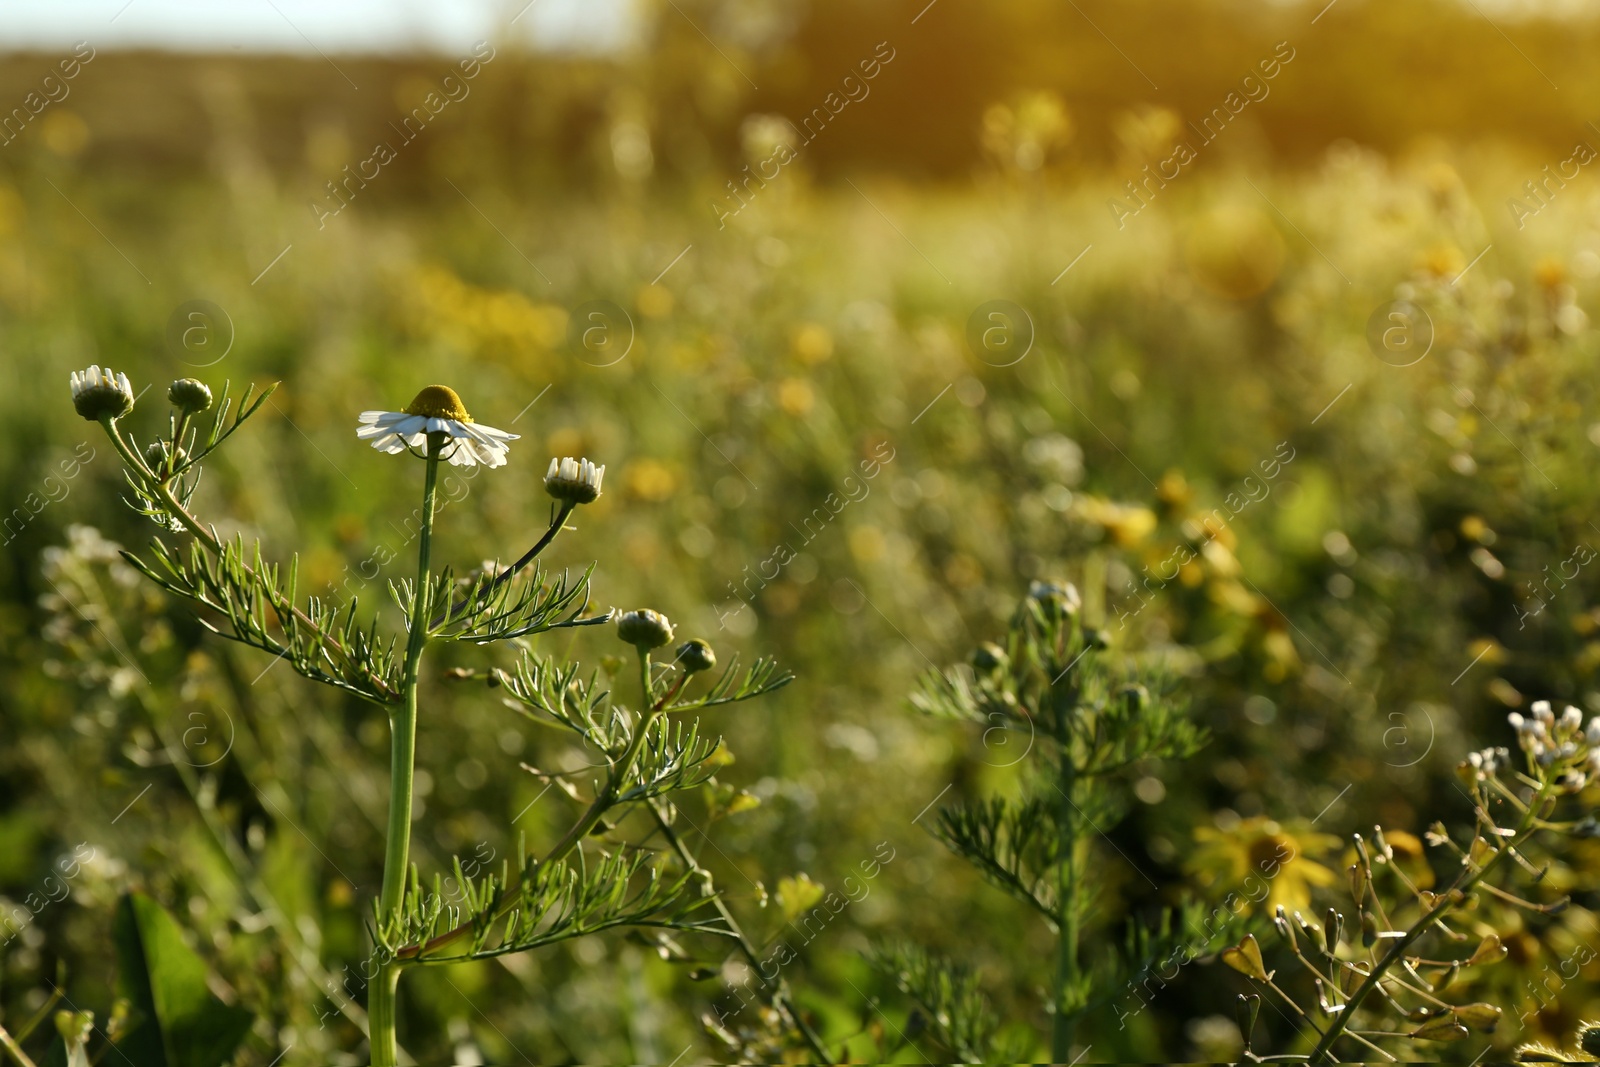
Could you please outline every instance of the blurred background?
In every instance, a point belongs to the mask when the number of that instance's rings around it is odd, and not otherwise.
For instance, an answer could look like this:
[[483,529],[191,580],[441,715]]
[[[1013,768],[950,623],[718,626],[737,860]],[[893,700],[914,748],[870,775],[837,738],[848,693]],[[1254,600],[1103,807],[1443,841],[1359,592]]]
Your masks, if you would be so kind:
[[[807,0],[215,5],[115,0],[8,9],[0,28],[0,747],[0,904],[16,919],[0,952],[0,1010],[25,1018],[58,982],[73,1001],[105,1011],[114,995],[107,944],[117,894],[140,887],[179,917],[224,994],[258,1012],[240,1064],[359,1062],[357,966],[381,863],[387,744],[383,716],[214,639],[115,558],[154,532],[123,504],[116,457],[69,405],[68,372],[107,362],[155,390],[130,422],[152,434],[171,378],[283,386],[207,471],[201,513],[282,561],[300,551],[302,588],[385,605],[384,581],[408,574],[420,468],[357,444],[357,412],[404,406],[422,385],[450,383],[480,421],[521,433],[508,466],[449,487],[434,553],[461,566],[519,555],[546,520],[540,476],[552,454],[606,463],[606,491],[547,558],[595,572],[596,606],[655,606],[726,654],[775,654],[799,679],[771,701],[709,716],[739,759],[723,776],[763,803],[717,824],[706,856],[735,910],[766,938],[785,926],[768,892],[798,873],[832,889],[887,842],[895,858],[789,973],[802,1001],[836,1039],[913,1025],[861,952],[902,936],[973,963],[1002,1014],[1043,1034],[1038,921],[951,857],[914,821],[932,802],[1017,789],[1007,741],[919,718],[904,701],[917,675],[996,635],[1031,579],[1072,579],[1120,651],[1180,663],[1211,744],[1194,760],[1131,769],[1125,820],[1097,843],[1100,934],[1187,894],[1220,902],[1266,845],[1296,841],[1303,888],[1340,869],[1350,832],[1472,822],[1452,769],[1470,749],[1511,742],[1504,714],[1543,697],[1600,711],[1600,593],[1594,308],[1600,283],[1600,24],[1592,4],[1503,0],[1068,0]],[[420,1062],[701,1062],[724,1055],[699,1022],[725,990],[623,936],[409,977],[402,1042]],[[421,719],[417,860],[494,855],[560,834],[573,807],[518,768],[574,759],[482,692],[437,684]],[[1568,1035],[1596,1010],[1594,847],[1563,844],[1550,877],[1576,901],[1564,914],[1509,919],[1511,960],[1474,992],[1507,1010],[1493,1045]],[[1195,963],[1131,1018],[1106,1010],[1087,1061],[1237,1057],[1236,974]],[[599,629],[552,646],[591,665],[618,651]],[[60,856],[92,856],[61,893],[42,888]],[[431,665],[483,665],[477,650],[451,649]]]

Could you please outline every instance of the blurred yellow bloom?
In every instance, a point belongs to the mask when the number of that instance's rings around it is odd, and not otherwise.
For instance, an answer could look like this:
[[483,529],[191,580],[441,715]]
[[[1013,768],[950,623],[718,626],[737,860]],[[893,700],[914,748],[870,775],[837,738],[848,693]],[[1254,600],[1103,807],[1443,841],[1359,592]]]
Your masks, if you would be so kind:
[[1193,493],[1181,471],[1176,469],[1170,469],[1164,473],[1159,483],[1157,492],[1160,500],[1169,507],[1178,508],[1186,506],[1193,499]]
[[1101,498],[1086,496],[1079,498],[1078,512],[1085,521],[1102,527],[1108,536],[1118,544],[1127,547],[1137,545],[1157,527],[1157,518],[1154,512],[1145,507],[1118,504]]
[[1463,537],[1471,541],[1486,545],[1493,543],[1496,538],[1493,532],[1482,517],[1475,515],[1468,515],[1459,522],[1459,529]]
[[1533,278],[1540,287],[1547,290],[1554,290],[1563,284],[1566,280],[1567,275],[1565,267],[1559,259],[1548,257],[1544,257],[1536,264],[1533,271]]
[[651,284],[641,288],[635,298],[635,304],[640,314],[648,318],[662,318],[670,314],[674,306],[674,297],[670,290],[658,284]]
[[558,305],[533,302],[515,290],[488,290],[471,285],[441,266],[422,266],[412,272],[404,305],[413,310],[413,327],[418,333],[472,350],[483,350],[503,356],[521,370],[528,371],[530,355],[551,350],[564,343],[568,313]]
[[1478,638],[1469,643],[1467,650],[1473,662],[1481,661],[1490,666],[1497,665],[1504,662],[1506,658],[1505,648],[1496,641],[1490,638]]
[[1245,300],[1265,292],[1276,280],[1286,260],[1286,246],[1274,222],[1254,206],[1217,210],[1201,218],[1191,231],[1185,246],[1186,258],[1192,274],[1201,287],[1215,295],[1234,300]]
[[1465,267],[1466,261],[1461,251],[1453,245],[1446,243],[1440,243],[1432,246],[1421,255],[1418,265],[1420,270],[1436,278],[1445,279],[1457,277]]
[[811,366],[826,361],[831,358],[834,346],[832,335],[825,327],[814,323],[803,323],[795,328],[791,340],[791,344],[794,355],[804,365]]
[[1263,909],[1270,915],[1280,903],[1288,911],[1309,909],[1312,887],[1325,887],[1337,881],[1333,871],[1309,857],[1324,855],[1340,844],[1338,838],[1306,829],[1289,829],[1272,820],[1259,816],[1243,820],[1229,831],[1203,826],[1195,830],[1196,848],[1185,866],[1201,887],[1212,891],[1212,895],[1233,894],[1246,902],[1242,913],[1249,911],[1251,902],[1261,904],[1261,884],[1268,886]]
[[674,470],[662,462],[652,458],[641,458],[630,462],[625,466],[622,473],[625,492],[636,499],[657,502],[667,499],[677,488],[679,480]]
[[881,531],[874,525],[863,525],[851,529],[848,538],[849,547],[852,554],[859,563],[868,564],[875,562],[882,557],[885,546],[885,540]]
[[777,392],[778,405],[786,414],[797,417],[807,414],[813,406],[815,397],[811,385],[803,379],[789,378],[780,382]]
[[1263,650],[1269,659],[1287,669],[1299,667],[1300,659],[1291,639],[1285,630],[1270,630],[1262,638]]
[[1228,579],[1215,582],[1209,588],[1211,599],[1220,606],[1236,614],[1244,616],[1253,616],[1257,613],[1260,601],[1239,582]]

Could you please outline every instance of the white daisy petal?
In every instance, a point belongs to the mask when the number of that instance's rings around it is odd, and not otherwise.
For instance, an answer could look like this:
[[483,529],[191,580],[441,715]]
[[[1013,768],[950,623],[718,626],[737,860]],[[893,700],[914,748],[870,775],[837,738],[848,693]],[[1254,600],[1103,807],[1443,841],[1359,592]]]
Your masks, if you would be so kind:
[[425,440],[426,435],[424,429],[426,422],[424,418],[400,412],[381,413],[380,418],[371,424],[358,428],[356,436],[360,439],[368,439],[394,433],[410,438]]
[[[377,450],[392,454],[407,450],[425,451],[430,434],[442,434],[448,439],[440,457],[454,466],[467,467],[477,465],[498,467],[506,465],[509,441],[518,439],[518,435],[494,428],[439,415],[418,415],[403,411],[368,410],[360,413],[356,433],[357,438],[368,442]],[[82,373],[84,380],[92,379],[97,368]]]
[[494,440],[506,442],[520,439],[520,435],[512,433],[490,426],[479,424],[472,424],[471,429],[481,436]]

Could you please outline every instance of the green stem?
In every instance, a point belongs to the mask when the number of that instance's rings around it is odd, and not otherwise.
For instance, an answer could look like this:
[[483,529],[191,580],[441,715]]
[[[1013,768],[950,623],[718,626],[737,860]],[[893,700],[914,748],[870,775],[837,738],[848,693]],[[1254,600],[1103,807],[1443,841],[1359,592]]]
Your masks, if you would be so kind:
[[[431,539],[436,503],[437,469],[441,444],[439,435],[429,435],[416,577],[410,614],[402,680],[404,702],[391,713],[391,790],[379,922],[386,924],[400,908],[409,870],[409,847],[414,795],[414,772],[418,691],[421,655],[428,639]],[[370,1043],[374,1067],[391,1067],[396,1063],[395,1006],[400,964],[392,959],[385,961],[369,989]]]
[[368,1016],[370,1032],[370,1057],[373,1067],[391,1067],[398,1063],[398,1049],[396,1035],[397,986],[399,977],[399,965],[392,962],[381,967],[369,986]]
[[1059,824],[1061,860],[1058,870],[1058,952],[1052,1042],[1052,1057],[1055,1062],[1064,1063],[1071,1061],[1077,1021],[1080,978],[1078,953],[1080,933],[1080,917],[1078,907],[1078,888],[1076,814],[1072,800],[1077,778],[1069,746],[1064,746],[1061,754],[1059,787],[1063,797]]
[[[823,1064],[835,1063],[820,1035],[805,1020],[795,1004],[787,981],[781,975],[775,980],[772,1003],[790,1022],[801,1036],[815,1058],[813,1062]],[[648,805],[660,831],[689,871],[701,876],[709,887],[712,879],[670,824],[663,809],[665,801],[651,800]],[[739,924],[720,894],[712,894],[711,902],[735,939],[743,956],[763,979],[768,980],[761,972],[763,961],[757,948]]]
[[[543,535],[522,557],[509,567],[501,571],[482,591],[475,606],[482,606],[503,585],[510,580],[536,558],[565,526],[565,522],[576,506],[570,502],[563,502],[556,517]],[[449,617],[474,606],[472,602],[464,599],[435,616],[430,626],[437,627],[443,624]]]
[[[1408,948],[1439,919],[1458,905],[1449,891],[1440,895],[1439,902],[1414,923],[1402,938],[1393,941],[1390,949],[1355,990],[1310,1054],[1307,1062],[1313,1064],[1328,1062],[1334,1041],[1343,1034],[1363,1001],[1371,994],[1391,966],[1397,962]],[[1513,836],[1482,867],[1469,875],[1465,873],[1452,888],[1466,895],[1532,834],[1536,813],[1548,797],[1550,785],[1546,781],[1531,800]]]
[[0,1025],[0,1049],[7,1051],[20,1067],[35,1067],[34,1061],[28,1057],[20,1046],[4,1028]]

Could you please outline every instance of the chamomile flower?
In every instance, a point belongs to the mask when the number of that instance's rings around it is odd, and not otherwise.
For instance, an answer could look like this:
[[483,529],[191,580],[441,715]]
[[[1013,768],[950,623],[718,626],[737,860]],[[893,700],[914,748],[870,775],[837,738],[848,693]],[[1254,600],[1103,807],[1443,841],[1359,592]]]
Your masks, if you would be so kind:
[[135,396],[126,373],[118,374],[95,365],[86,370],[72,373],[70,379],[72,398],[76,412],[89,421],[98,421],[105,417],[118,419],[133,411]]
[[505,465],[509,441],[518,439],[519,435],[475,423],[465,409],[459,396],[447,386],[434,385],[424,388],[403,412],[371,410],[360,413],[357,437],[368,441],[379,451],[394,454],[407,450],[425,449],[430,434],[444,434],[447,440],[441,457],[458,466],[484,465],[492,468]]
[[591,503],[601,495],[605,465],[596,465],[586,458],[580,460],[567,457],[559,459],[552,458],[544,482],[547,491],[553,498],[575,504]]

